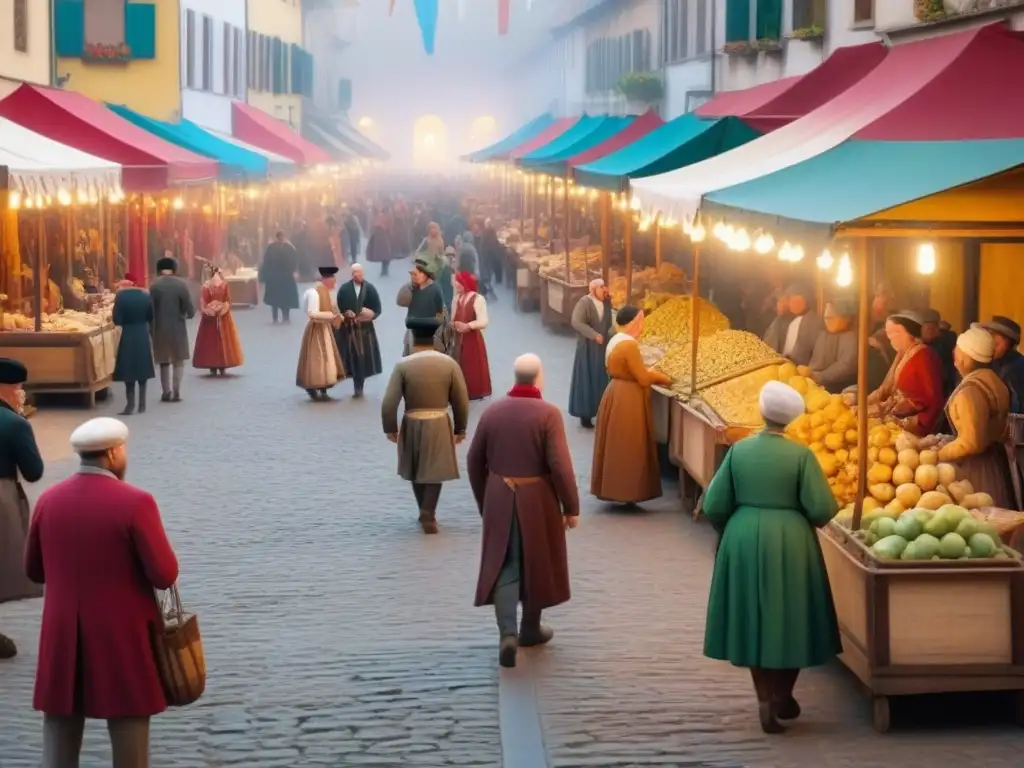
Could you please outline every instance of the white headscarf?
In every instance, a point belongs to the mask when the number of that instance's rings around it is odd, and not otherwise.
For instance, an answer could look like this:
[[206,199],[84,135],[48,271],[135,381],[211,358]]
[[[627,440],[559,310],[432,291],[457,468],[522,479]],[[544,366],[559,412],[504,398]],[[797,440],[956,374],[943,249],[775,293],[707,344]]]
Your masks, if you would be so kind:
[[786,384],[776,381],[769,381],[763,387],[759,396],[759,407],[762,417],[767,421],[784,426],[790,423],[805,412],[805,404],[802,396],[793,388]]
[[960,350],[979,363],[986,364],[991,362],[995,353],[994,339],[987,330],[973,326],[958,336],[956,345]]

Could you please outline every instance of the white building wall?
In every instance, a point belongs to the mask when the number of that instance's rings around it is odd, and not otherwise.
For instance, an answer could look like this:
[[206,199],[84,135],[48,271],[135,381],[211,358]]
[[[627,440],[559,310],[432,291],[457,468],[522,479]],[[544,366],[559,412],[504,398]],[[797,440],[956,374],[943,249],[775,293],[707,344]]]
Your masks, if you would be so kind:
[[354,38],[356,21],[354,9],[340,6],[320,8],[306,12],[304,24],[305,47],[315,60],[313,98],[315,106],[320,110],[330,115],[339,111],[339,82],[346,78],[346,56],[337,44],[341,41],[349,42]]
[[[231,101],[236,100],[245,101],[247,72],[246,57],[247,25],[246,0],[180,0],[181,50],[182,117],[214,130],[231,133]],[[212,34],[209,43],[204,41],[204,17],[212,21]],[[225,39],[225,26],[240,32],[232,34],[230,40]],[[212,45],[212,56],[204,56],[205,45]],[[190,52],[192,69],[190,83],[188,75]],[[212,66],[207,77],[205,65],[212,61]],[[188,20],[190,11],[194,20],[191,29]],[[189,42],[190,30],[193,36],[191,46]]]

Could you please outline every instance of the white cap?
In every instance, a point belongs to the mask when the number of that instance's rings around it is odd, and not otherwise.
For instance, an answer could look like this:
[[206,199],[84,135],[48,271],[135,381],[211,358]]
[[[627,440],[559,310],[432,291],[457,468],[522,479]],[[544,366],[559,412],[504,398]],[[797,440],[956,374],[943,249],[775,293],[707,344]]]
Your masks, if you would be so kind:
[[129,429],[122,421],[107,417],[102,417],[89,420],[75,429],[70,436],[70,443],[73,450],[79,454],[105,451],[123,445],[128,439]]
[[978,324],[974,324],[957,338],[956,345],[960,350],[979,363],[987,364],[991,362],[995,353],[994,339],[990,333]]
[[788,385],[777,381],[769,381],[763,387],[759,396],[759,407],[762,417],[767,421],[784,426],[787,425],[805,412],[805,404],[802,396],[795,389]]

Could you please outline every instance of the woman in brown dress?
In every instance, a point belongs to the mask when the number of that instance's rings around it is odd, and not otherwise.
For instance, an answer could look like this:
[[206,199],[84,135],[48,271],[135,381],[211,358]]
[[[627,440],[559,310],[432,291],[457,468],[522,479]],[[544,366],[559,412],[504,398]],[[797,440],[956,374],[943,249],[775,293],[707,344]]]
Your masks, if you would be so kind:
[[979,327],[972,327],[958,337],[953,355],[954,364],[962,378],[948,400],[945,413],[955,436],[944,438],[938,460],[958,465],[960,478],[969,480],[975,491],[988,493],[992,496],[995,506],[1008,509],[1017,509],[1016,494],[1013,487],[1009,459],[1005,441],[1010,400],[1009,390],[991,367],[995,346],[991,334]]
[[201,317],[193,355],[193,366],[199,369],[209,369],[212,375],[224,375],[227,369],[238,367],[243,364],[244,358],[236,327],[231,312],[231,303],[229,287],[217,267],[212,269],[212,275],[202,288],[200,305]]
[[602,397],[597,418],[591,478],[591,493],[601,500],[631,505],[662,496],[658,458],[653,432],[649,387],[654,384],[669,384],[671,380],[667,375],[645,367],[637,340],[643,330],[644,313],[636,307],[626,306],[617,312],[616,323],[620,330],[608,343],[605,360],[610,382]]

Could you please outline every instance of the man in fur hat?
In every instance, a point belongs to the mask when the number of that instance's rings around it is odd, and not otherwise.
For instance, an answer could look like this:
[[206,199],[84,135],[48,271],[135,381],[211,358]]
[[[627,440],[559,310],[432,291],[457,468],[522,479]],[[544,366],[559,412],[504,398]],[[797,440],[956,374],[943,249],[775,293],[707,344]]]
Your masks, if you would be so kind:
[[158,277],[149,288],[153,307],[153,321],[152,328],[154,361],[159,365],[162,393],[161,402],[181,402],[180,391],[184,373],[184,363],[190,359],[190,346],[186,322],[194,317],[196,310],[186,281],[176,275],[177,263],[173,258],[163,257],[157,261]]

